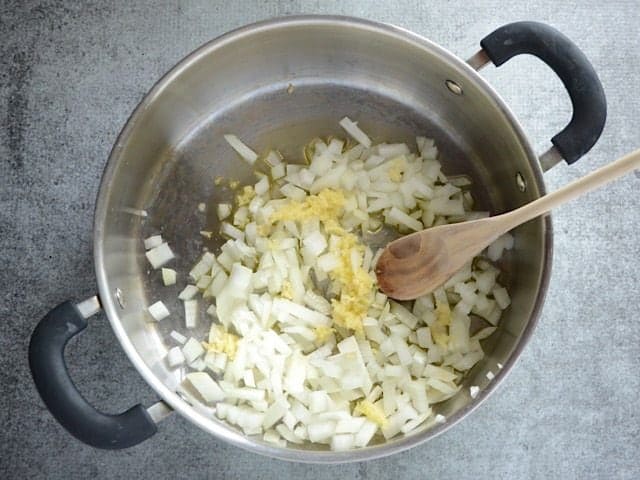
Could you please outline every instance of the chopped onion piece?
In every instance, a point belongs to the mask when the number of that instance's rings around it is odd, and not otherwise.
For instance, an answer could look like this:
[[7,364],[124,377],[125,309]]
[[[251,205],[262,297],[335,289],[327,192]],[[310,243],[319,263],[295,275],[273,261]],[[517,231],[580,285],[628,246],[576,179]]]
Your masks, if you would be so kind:
[[185,301],[193,299],[193,298],[198,292],[198,288],[194,285],[187,285],[181,292],[178,296],[179,299]]
[[444,367],[439,367],[435,365],[428,364],[425,367],[423,374],[423,376],[429,378],[433,378],[441,380],[445,382],[453,382],[456,378],[456,374],[451,370]]
[[209,286],[213,278],[207,275],[202,275],[196,284],[196,287],[200,290],[206,290]]
[[336,451],[344,451],[348,450],[352,448],[355,442],[354,435],[347,433],[341,434],[336,434],[332,437],[330,446],[331,450]]
[[387,215],[388,221],[396,225],[404,226],[415,231],[419,231],[423,229],[423,226],[421,222],[411,217],[397,208],[393,206],[389,211]]
[[224,393],[217,383],[205,372],[194,372],[186,375],[186,378],[190,383],[203,398],[206,402],[211,403],[223,400],[225,397]]
[[273,180],[276,180],[281,178],[285,176],[285,164],[283,163],[279,163],[281,164],[276,165],[271,168],[271,176]]
[[317,261],[318,268],[326,272],[330,272],[339,266],[339,261],[337,257],[331,253],[327,253],[319,257]]
[[169,316],[170,312],[169,311],[162,301],[158,301],[147,308],[149,313],[155,321],[160,321]]
[[504,250],[509,250],[513,248],[514,242],[514,238],[511,234],[507,233],[500,237],[496,240],[488,247],[487,251],[487,255],[492,261],[496,261],[500,259]]
[[328,439],[334,435],[335,431],[336,423],[333,421],[326,421],[322,422],[314,423],[307,425],[307,430],[310,441],[315,442],[322,442]]
[[367,420],[366,417],[350,417],[350,418],[339,420],[336,425],[336,433],[355,433],[359,432]]
[[445,423],[446,419],[446,417],[440,414],[437,414],[434,419],[434,422],[437,424],[441,424]]
[[170,349],[167,354],[167,362],[172,369],[178,366],[183,364],[185,360],[182,350],[177,346]]
[[256,153],[241,141],[237,136],[230,134],[226,134],[224,137],[231,147],[245,160],[251,165],[253,165],[258,157]]
[[229,217],[232,211],[232,205],[226,203],[222,203],[217,205],[217,210],[216,208],[218,219],[221,221]]
[[234,226],[226,222],[222,222],[220,230],[221,234],[233,239],[240,240],[244,239],[244,232],[243,232]]
[[400,143],[396,144],[380,144],[377,148],[378,154],[385,158],[393,158],[409,154],[410,152],[408,146],[405,144]]
[[273,309],[276,314],[279,312],[293,316],[303,322],[309,324],[317,326],[318,325],[328,325],[330,322],[329,318],[325,315],[293,302],[286,299],[278,298],[273,301]]
[[148,213],[146,210],[140,209],[136,209],[128,207],[123,207],[121,210],[126,213],[127,213],[144,218],[148,217]]
[[469,390],[470,394],[471,397],[475,399],[479,392],[479,387],[477,386],[471,386]]
[[167,263],[175,257],[172,251],[167,243],[163,243],[147,251],[145,254],[148,260],[151,264],[154,269],[158,269]]
[[174,330],[172,330],[169,335],[177,342],[180,344],[184,344],[187,340],[187,337]]
[[[359,143],[349,148],[343,139],[315,139],[303,150],[307,165],[287,163],[273,150],[263,160],[271,175],[256,171],[257,180],[251,186],[230,182],[236,198],[217,205],[222,244],[215,256],[207,251],[189,271],[191,285],[182,290],[187,328],[194,328],[199,309],[196,296],[200,291],[208,314],[201,322],[210,324],[206,343],[170,334],[183,348],[174,347],[167,355],[167,364],[184,365],[190,376],[209,370],[220,379],[218,384],[210,377],[194,377],[199,397],[182,389],[195,407],[211,413],[203,403],[217,402],[214,415],[250,435],[262,435],[264,440],[283,447],[290,443],[321,443],[338,452],[367,446],[378,432],[388,439],[446,421],[432,411],[433,406],[459,393],[465,373],[484,357],[480,340],[492,334],[511,298],[497,280],[501,271],[487,259],[479,256],[459,270],[441,288],[412,302],[395,302],[376,290],[374,269],[382,251],[365,245],[380,228],[395,227],[401,235],[427,227],[485,217],[487,212],[472,212],[474,204],[468,177],[447,177],[443,172],[434,140],[417,137],[418,154],[402,143],[373,144],[356,123],[345,117],[339,124]],[[485,254],[493,261],[513,245],[513,237],[504,236],[489,247]],[[251,164],[258,156],[233,135],[226,139]],[[473,315],[492,324],[479,329]],[[203,236],[214,239],[213,229],[204,227]],[[476,397],[480,388],[473,386],[469,394]]]
[[285,184],[280,190],[283,195],[293,200],[298,201],[302,201],[306,197],[307,193],[302,189],[295,186],[291,184]]
[[281,400],[273,403],[268,409],[265,413],[264,419],[262,424],[263,428],[268,429],[281,419],[287,412],[289,407],[287,403]]
[[498,287],[493,289],[493,295],[500,309],[504,310],[510,305],[511,301],[510,297],[507,291],[504,287]]
[[191,363],[201,356],[204,352],[204,349],[200,343],[192,337],[188,340],[182,348],[182,351],[187,362]]
[[414,419],[411,420],[404,424],[400,429],[401,432],[405,434],[412,431],[420,425],[424,423],[431,414],[432,413],[425,413],[420,415]]
[[315,231],[309,235],[303,240],[303,244],[307,251],[313,256],[317,256],[324,252],[327,247],[327,242],[325,236],[318,231]]
[[412,357],[407,345],[404,340],[400,337],[396,335],[391,335],[391,340],[396,353],[397,353],[401,365],[409,365],[412,361]]
[[195,328],[197,323],[198,313],[198,300],[185,300],[184,302],[185,320],[185,324],[186,328]]
[[286,447],[286,440],[282,439],[280,436],[276,431],[272,430],[267,430],[264,434],[262,439],[266,442],[274,444],[280,447]]
[[303,443],[301,438],[300,438],[285,425],[281,424],[276,427],[276,431],[284,438],[288,441],[297,444]]
[[155,236],[151,236],[144,240],[144,246],[146,250],[149,250],[158,246],[162,244],[163,242],[161,235],[153,235]]
[[255,193],[259,196],[265,194],[269,189],[269,181],[267,177],[265,176],[260,179],[256,184],[254,188]]
[[373,422],[366,420],[359,432],[355,434],[354,441],[354,446],[358,447],[362,447],[367,446],[375,434],[379,426]]
[[168,268],[161,268],[163,283],[166,286],[174,285],[176,282],[176,277],[177,275],[175,270]]
[[369,137],[359,128],[356,122],[354,122],[347,117],[344,117],[339,123],[354,139],[367,148],[371,148],[371,141]]
[[201,276],[207,274],[212,271],[216,262],[215,256],[209,252],[205,252],[201,258],[191,270],[190,269],[189,275],[193,280],[197,282]]

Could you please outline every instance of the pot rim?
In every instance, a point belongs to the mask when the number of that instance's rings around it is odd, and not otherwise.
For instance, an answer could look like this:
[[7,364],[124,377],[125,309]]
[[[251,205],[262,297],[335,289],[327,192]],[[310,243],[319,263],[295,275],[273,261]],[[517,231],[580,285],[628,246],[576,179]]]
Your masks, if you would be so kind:
[[429,50],[460,69],[474,80],[492,99],[511,124],[529,159],[537,186],[542,196],[546,192],[538,160],[519,122],[506,104],[489,83],[464,61],[444,48],[422,36],[398,26],[347,16],[317,15],[301,15],[275,18],[246,25],[230,31],[202,45],[183,58],[156,82],[135,108],[122,129],[110,153],[100,184],[94,217],[94,263],[100,299],[113,330],[125,352],[139,373],[161,398],[186,419],[216,437],[246,450],[270,457],[284,460],[308,463],[345,463],[380,458],[407,450],[441,434],[466,417],[488,398],[502,382],[516,362],[530,339],[539,319],[549,282],[553,250],[552,241],[552,224],[549,214],[544,219],[544,258],[539,289],[531,316],[512,354],[492,381],[466,406],[447,418],[446,422],[417,434],[365,448],[343,452],[319,451],[277,447],[263,442],[258,442],[222,424],[217,424],[198,411],[160,381],[139,355],[120,322],[115,293],[109,291],[106,272],[104,268],[103,242],[105,218],[108,214],[107,203],[108,191],[114,175],[121,151],[140,115],[184,70],[204,56],[234,41],[260,32],[297,26],[326,25],[363,29],[410,43],[424,50]]

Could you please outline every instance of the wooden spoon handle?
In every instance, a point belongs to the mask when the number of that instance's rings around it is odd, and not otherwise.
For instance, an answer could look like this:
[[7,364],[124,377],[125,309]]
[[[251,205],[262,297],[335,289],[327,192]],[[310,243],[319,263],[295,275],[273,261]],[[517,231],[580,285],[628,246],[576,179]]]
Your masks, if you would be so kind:
[[549,211],[554,208],[608,183],[635,169],[640,167],[640,148],[611,163],[575,181],[556,191],[546,195],[513,211],[501,215],[503,222],[502,224],[505,232],[523,223]]

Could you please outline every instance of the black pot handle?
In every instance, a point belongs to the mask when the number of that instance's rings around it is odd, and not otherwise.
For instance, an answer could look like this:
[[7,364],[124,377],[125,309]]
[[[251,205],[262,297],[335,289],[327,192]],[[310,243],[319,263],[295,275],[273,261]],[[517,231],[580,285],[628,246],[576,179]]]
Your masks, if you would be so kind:
[[563,130],[552,138],[551,142],[568,164],[572,164],[591,149],[601,135],[606,119],[606,98],[601,82],[588,59],[568,38],[551,26],[536,22],[524,21],[509,24],[499,28],[484,38],[480,43],[482,48],[490,60],[498,67],[514,56],[521,54],[531,54],[542,60],[556,73],[563,83],[571,99],[573,110],[571,121]]
[[69,375],[64,358],[65,347],[69,340],[87,327],[87,321],[80,311],[72,302],[64,302],[53,309],[40,321],[32,334],[29,346],[29,364],[36,387],[46,406],[58,422],[77,439],[93,447],[105,449],[120,449],[130,447],[143,441],[155,434],[157,430],[156,424],[141,404],[136,405],[123,413],[116,415],[105,414],[98,411],[86,401],[76,388]]

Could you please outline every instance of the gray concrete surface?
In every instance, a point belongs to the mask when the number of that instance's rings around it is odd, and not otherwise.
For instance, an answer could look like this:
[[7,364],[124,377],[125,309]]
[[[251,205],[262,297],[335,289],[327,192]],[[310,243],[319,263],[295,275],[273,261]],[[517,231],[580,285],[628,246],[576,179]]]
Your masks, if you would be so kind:
[[[315,478],[435,478],[439,479],[504,478],[640,478],[639,454],[640,444],[640,330],[638,326],[638,293],[640,289],[640,173],[560,209],[554,216],[556,231],[555,260],[549,295],[536,334],[506,384],[470,418],[435,440],[402,454],[364,464],[325,466],[291,464],[263,458],[223,444],[174,415],[162,423],[155,438],[125,452],[98,451],[79,444],[56,424],[43,406],[31,382],[26,361],[27,338],[38,320],[50,307],[68,298],[82,299],[95,293],[91,245],[93,203],[108,152],[127,116],[154,81],[184,55],[202,43],[234,27],[268,17],[300,13],[331,13],[353,15],[396,24],[424,35],[464,57],[474,52],[483,36],[504,23],[525,18],[550,22],[578,43],[595,65],[608,94],[609,118],[602,139],[588,156],[573,167],[559,166],[545,176],[550,188],[556,188],[640,145],[640,9],[636,0],[567,2],[536,0],[526,2],[401,0],[394,2],[332,1],[191,1],[178,3],[142,1],[2,1],[0,7],[0,299],[0,477],[6,479],[157,478]],[[72,344],[67,357],[74,379],[86,396],[99,408],[116,412],[136,402],[151,403],[156,397],[129,364],[104,318],[93,320],[88,331]],[[520,58],[499,69],[489,67],[483,73],[513,108],[539,151],[547,148],[549,138],[566,123],[571,107],[559,81],[534,59]]]

